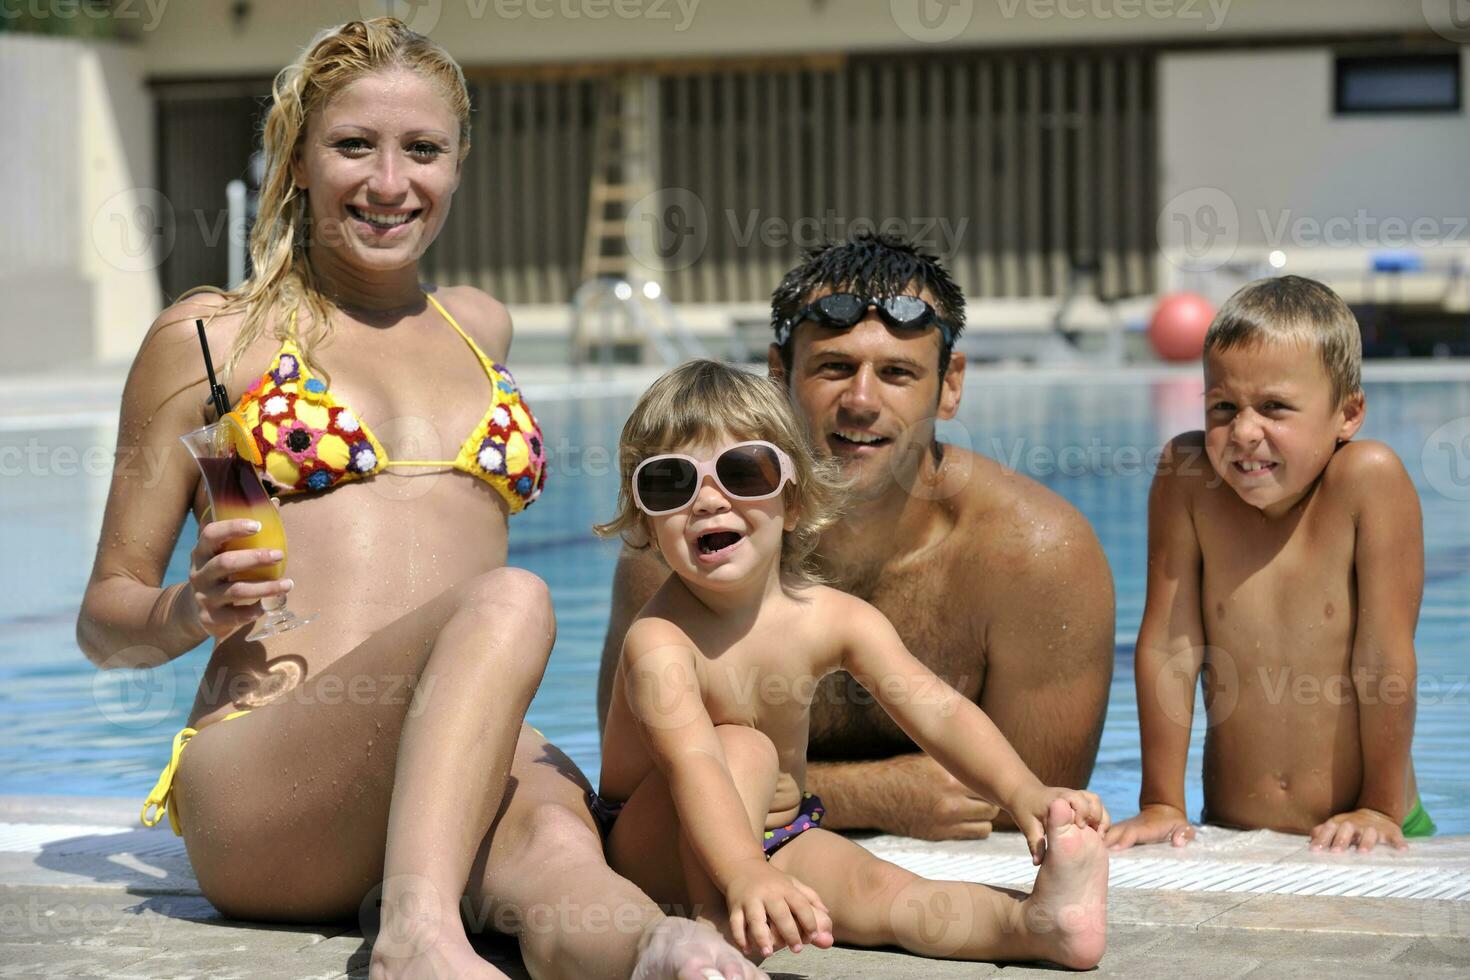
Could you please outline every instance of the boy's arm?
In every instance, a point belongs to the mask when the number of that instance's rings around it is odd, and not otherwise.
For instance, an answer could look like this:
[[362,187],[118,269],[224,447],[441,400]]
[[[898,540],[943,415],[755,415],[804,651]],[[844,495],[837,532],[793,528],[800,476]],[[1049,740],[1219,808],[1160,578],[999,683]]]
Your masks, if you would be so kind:
[[1189,495],[1196,476],[1182,468],[1183,460],[1199,460],[1199,433],[1176,437],[1163,454],[1149,495],[1147,590],[1145,609],[1135,650],[1134,667],[1142,753],[1142,781],[1138,815],[1113,826],[1106,838],[1109,845],[1118,848],[1167,840],[1181,846],[1195,835],[1186,815],[1184,781],[1194,704],[1194,693],[1202,663],[1205,641],[1201,610],[1202,555],[1189,506]]
[[1010,813],[1038,859],[1045,832],[1045,811],[1052,798],[1063,797],[1071,804],[1079,819],[1106,828],[1108,815],[1095,795],[1082,791],[1047,788],[1037,779],[985,712],[941,679],[907,650],[891,623],[876,608],[852,596],[836,595],[843,632],[843,667],[871,694],[907,735],[947,771],[984,798],[993,801]]
[[1358,720],[1363,768],[1357,811],[1336,815],[1313,830],[1312,845],[1342,850],[1356,842],[1361,850],[1370,850],[1379,840],[1403,847],[1402,833],[1416,705],[1416,662],[1414,636],[1422,595],[1424,571],[1422,516],[1416,491],[1401,462],[1388,447],[1374,442],[1354,443],[1340,450],[1344,485],[1356,496],[1355,568],[1358,604],[1351,670],[1358,701]]

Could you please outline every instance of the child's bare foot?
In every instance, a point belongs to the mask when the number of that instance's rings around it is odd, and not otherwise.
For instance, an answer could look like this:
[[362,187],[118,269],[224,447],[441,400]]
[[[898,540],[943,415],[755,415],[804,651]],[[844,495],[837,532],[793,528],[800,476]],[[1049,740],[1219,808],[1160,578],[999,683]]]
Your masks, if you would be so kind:
[[1072,808],[1062,800],[1053,800],[1047,814],[1047,849],[1031,895],[1023,904],[1024,925],[1031,938],[1036,957],[1075,969],[1089,969],[1099,962],[1105,949],[1107,913],[1108,857],[1101,833],[1090,827],[1076,827]]
[[675,917],[665,917],[649,929],[638,963],[632,973],[632,980],[768,980],[767,975],[747,960],[708,923]]

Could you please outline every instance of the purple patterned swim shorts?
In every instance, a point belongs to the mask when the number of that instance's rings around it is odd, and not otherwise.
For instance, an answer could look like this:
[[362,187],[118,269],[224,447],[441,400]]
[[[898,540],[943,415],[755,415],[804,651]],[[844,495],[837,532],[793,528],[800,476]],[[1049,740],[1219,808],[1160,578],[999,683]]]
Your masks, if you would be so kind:
[[[762,843],[764,853],[767,858],[802,833],[819,826],[825,812],[820,798],[811,793],[804,793],[798,814],[792,822],[782,827],[765,831]],[[594,792],[587,792],[586,802],[605,842],[625,803],[605,800]]]
[[820,798],[810,793],[804,793],[797,817],[789,825],[764,832],[763,849],[767,860],[778,850],[803,832],[818,827],[824,815],[825,811]]

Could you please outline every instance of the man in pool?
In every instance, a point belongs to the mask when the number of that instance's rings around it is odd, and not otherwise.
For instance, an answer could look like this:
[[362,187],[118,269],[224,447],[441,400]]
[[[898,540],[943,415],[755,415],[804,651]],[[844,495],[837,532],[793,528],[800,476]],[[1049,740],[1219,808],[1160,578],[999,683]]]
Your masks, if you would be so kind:
[[1378,843],[1404,848],[1404,838],[1432,834],[1435,827],[1420,803],[1411,759],[1416,679],[1414,636],[1424,577],[1422,522],[1416,490],[1398,457],[1383,443],[1351,440],[1364,421],[1359,328],[1349,307],[1324,284],[1286,275],[1249,284],[1230,298],[1211,324],[1204,345],[1205,429],[1176,436],[1161,461],[1149,500],[1148,592],[1134,660],[1144,768],[1139,815],[1112,827],[1106,838],[1114,848],[1166,840],[1179,847],[1195,836],[1185,813],[1184,777],[1197,679],[1203,675],[1208,725],[1204,748],[1204,819],[1209,823],[1310,835],[1313,849],[1370,851]]
[[[816,250],[788,273],[773,295],[769,373],[782,382],[816,444],[838,460],[853,489],[840,523],[823,533],[817,551],[818,568],[832,585],[874,605],[893,623],[904,643],[924,664],[985,711],[1032,771],[1046,784],[1085,789],[1094,765],[1112,671],[1114,611],[1111,575],[1100,545],[1087,521],[1058,495],[986,457],[936,440],[935,420],[955,418],[963,389],[965,357],[951,349],[964,323],[964,297],[939,262],[894,237],[863,236]],[[1011,824],[992,802],[979,798],[918,749],[850,675],[839,673],[823,680],[812,705],[807,788],[825,801],[829,829],[870,829],[929,839],[979,838]],[[618,564],[599,681],[599,724],[605,722],[613,678],[627,627],[670,572],[652,552],[625,549]]]

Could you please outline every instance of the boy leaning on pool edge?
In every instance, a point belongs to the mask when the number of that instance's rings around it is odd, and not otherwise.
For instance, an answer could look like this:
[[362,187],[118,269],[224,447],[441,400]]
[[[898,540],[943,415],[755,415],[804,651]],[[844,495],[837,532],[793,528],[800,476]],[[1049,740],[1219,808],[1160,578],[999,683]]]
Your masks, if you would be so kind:
[[[1179,847],[1195,836],[1185,813],[1184,779],[1196,679],[1203,675],[1208,725],[1204,749],[1204,822],[1311,835],[1312,848],[1371,850],[1379,842],[1403,848],[1405,837],[1431,835],[1435,827],[1421,806],[1410,755],[1415,713],[1416,662],[1413,642],[1425,573],[1420,505],[1411,480],[1393,450],[1376,441],[1350,441],[1364,423],[1360,331],[1351,311],[1332,290],[1310,279],[1286,276],[1252,282],[1230,298],[1211,324],[1204,346],[1206,430],[1178,435],[1166,449],[1150,492],[1147,600],[1134,658],[1144,767],[1139,814],[1110,828],[1106,841],[1115,848],[1167,840]],[[1192,464],[1203,450],[1211,468]]]

